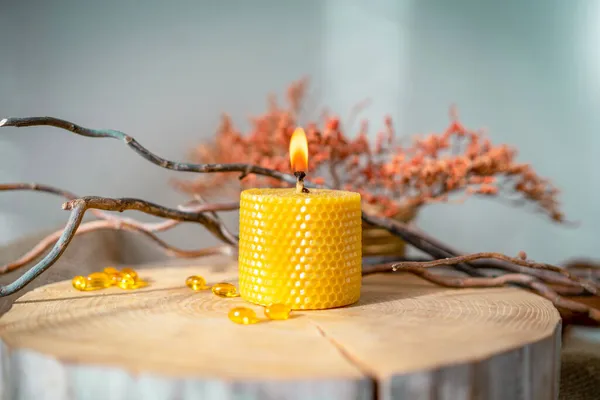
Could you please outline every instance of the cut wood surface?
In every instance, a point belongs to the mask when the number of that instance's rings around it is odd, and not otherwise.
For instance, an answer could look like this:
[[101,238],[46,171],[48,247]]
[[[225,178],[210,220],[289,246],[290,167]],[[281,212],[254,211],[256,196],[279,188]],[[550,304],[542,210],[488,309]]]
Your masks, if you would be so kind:
[[[77,292],[68,280],[41,286],[19,298],[0,320],[2,399],[285,399],[557,399],[560,349],[560,317],[551,303],[536,295],[517,288],[474,289],[457,290],[438,287],[413,276],[399,273],[365,277],[360,303],[350,307],[320,311],[295,312],[288,321],[267,321],[261,308],[237,298],[224,300],[207,291],[193,292],[183,284],[188,275],[201,274],[210,283],[225,281],[236,283],[236,263],[223,257],[196,261],[187,266],[162,264],[135,267],[143,278],[151,280],[151,286],[130,292],[115,288],[91,292]],[[227,312],[240,304],[254,309],[262,320],[256,325],[240,326],[228,321]]]

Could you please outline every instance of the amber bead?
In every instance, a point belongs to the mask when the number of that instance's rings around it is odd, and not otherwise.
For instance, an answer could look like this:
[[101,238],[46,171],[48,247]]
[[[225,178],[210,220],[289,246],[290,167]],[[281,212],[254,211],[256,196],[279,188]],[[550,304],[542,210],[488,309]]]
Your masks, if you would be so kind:
[[239,294],[236,288],[233,284],[227,283],[219,283],[213,286],[212,287],[212,292],[216,295],[222,297],[239,297]]
[[228,315],[228,318],[235,323],[240,324],[246,325],[251,324],[258,322],[258,319],[254,310],[244,307],[238,307],[231,309]]
[[265,307],[264,312],[266,317],[273,320],[286,320],[290,317],[291,307],[284,304],[273,304]]
[[296,193],[295,189],[262,188],[245,190],[241,194],[239,232],[239,292],[245,300],[264,306],[272,304],[287,304],[293,309],[324,309],[349,305],[359,300],[361,285],[361,240],[362,234],[361,199],[358,193],[336,190],[310,189],[310,193]]
[[186,286],[195,291],[199,291],[204,290],[210,288],[210,287],[206,285],[206,282],[204,278],[200,276],[194,275],[195,276],[191,276],[186,279]]

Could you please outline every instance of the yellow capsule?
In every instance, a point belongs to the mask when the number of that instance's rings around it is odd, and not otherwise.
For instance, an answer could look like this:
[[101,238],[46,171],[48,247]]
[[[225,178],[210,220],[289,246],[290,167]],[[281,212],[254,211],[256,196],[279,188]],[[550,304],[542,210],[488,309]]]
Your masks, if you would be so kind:
[[186,279],[186,286],[195,291],[205,290],[206,289],[210,288],[210,287],[206,285],[206,282],[204,278],[200,276],[194,275],[195,276],[191,276]]
[[291,307],[287,305],[283,304],[274,304],[267,306],[264,310],[265,316],[273,320],[286,320],[289,318],[291,311]]
[[107,267],[105,268],[104,268],[103,272],[109,275],[116,274],[120,273],[119,272],[117,268],[113,267]]
[[72,284],[75,289],[82,291],[88,291],[97,290],[105,288],[105,287],[102,283],[97,281],[98,280],[93,280],[88,277],[77,276],[72,279]]
[[112,286],[113,285],[117,285],[118,283],[121,279],[121,274],[116,268],[112,267],[106,267],[103,272],[107,274],[111,279]]
[[234,285],[229,283],[219,283],[213,286],[212,287],[212,292],[216,295],[222,297],[239,297],[240,295]]
[[124,268],[119,272],[124,276],[126,275],[130,277],[135,281],[138,280],[139,277],[136,271],[131,268]]
[[258,319],[255,312],[252,309],[244,307],[238,307],[231,309],[227,317],[232,321],[236,323],[245,325],[252,324],[258,322]]
[[111,286],[112,285],[112,281],[111,277],[107,274],[103,272],[96,272],[89,274],[87,278],[90,283],[88,284],[95,287],[97,286],[106,288]]
[[135,287],[136,281],[129,275],[121,275],[120,280],[117,282],[117,286],[122,289],[131,289]]
[[139,289],[148,286],[148,282],[147,281],[139,280],[138,278],[138,280],[134,282],[134,284],[127,287],[127,289],[133,290],[134,289]]
[[72,283],[73,287],[78,290],[82,291],[86,290],[87,282],[87,281],[86,277],[82,276],[77,276],[73,278]]

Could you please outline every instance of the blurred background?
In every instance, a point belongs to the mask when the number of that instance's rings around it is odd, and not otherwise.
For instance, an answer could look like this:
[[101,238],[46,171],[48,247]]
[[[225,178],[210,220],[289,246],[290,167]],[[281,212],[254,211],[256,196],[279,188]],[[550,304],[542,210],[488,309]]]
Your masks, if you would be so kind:
[[[344,118],[357,103],[369,98],[372,104],[360,116],[370,120],[373,135],[389,113],[401,135],[441,131],[447,126],[449,105],[458,105],[461,119],[468,127],[487,128],[493,142],[514,145],[519,149],[519,161],[532,163],[538,173],[551,179],[563,192],[561,197],[567,218],[580,223],[576,228],[556,225],[544,216],[489,200],[472,199],[461,205],[430,205],[420,212],[417,222],[422,229],[464,251],[493,250],[515,255],[521,249],[539,261],[558,262],[571,257],[594,257],[600,230],[600,216],[596,202],[600,191],[598,162],[600,114],[600,1],[528,0],[483,1],[479,0],[411,0],[199,1],[3,1],[0,16],[0,116],[57,116],[89,127],[119,129],[137,138],[144,146],[168,159],[185,159],[192,147],[214,136],[221,112],[228,111],[240,127],[248,128],[247,116],[264,112],[268,93],[283,94],[290,82],[303,76],[311,77],[310,98],[316,116],[324,105]],[[6,128],[0,136],[0,182],[40,182],[64,188],[81,195],[141,198],[173,207],[186,198],[169,186],[169,179],[183,175],[151,165],[118,141],[82,138],[52,127]],[[27,192],[0,194],[0,243],[6,243],[30,233],[62,227],[69,216],[59,206],[64,200],[40,193]],[[217,243],[199,226],[183,226],[163,236],[187,249]],[[227,221],[236,230],[234,213]]]

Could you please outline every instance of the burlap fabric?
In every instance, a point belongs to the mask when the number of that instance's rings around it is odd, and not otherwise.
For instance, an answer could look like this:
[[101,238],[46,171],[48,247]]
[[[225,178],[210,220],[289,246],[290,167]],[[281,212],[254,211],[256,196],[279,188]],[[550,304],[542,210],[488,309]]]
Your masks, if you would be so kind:
[[[74,239],[60,260],[20,293],[0,299],[0,314],[6,312],[15,299],[27,291],[48,283],[70,279],[76,275],[82,275],[99,270],[110,264],[134,264],[149,263],[158,267],[165,258],[161,251],[148,242],[133,233],[113,232],[94,232]],[[560,400],[600,400],[600,344],[578,339],[571,339],[567,337],[563,344],[562,355],[560,394]],[[2,264],[15,260],[29,250],[44,234],[38,234],[0,248],[0,263]],[[0,277],[0,283],[10,282],[22,272],[17,271]]]

